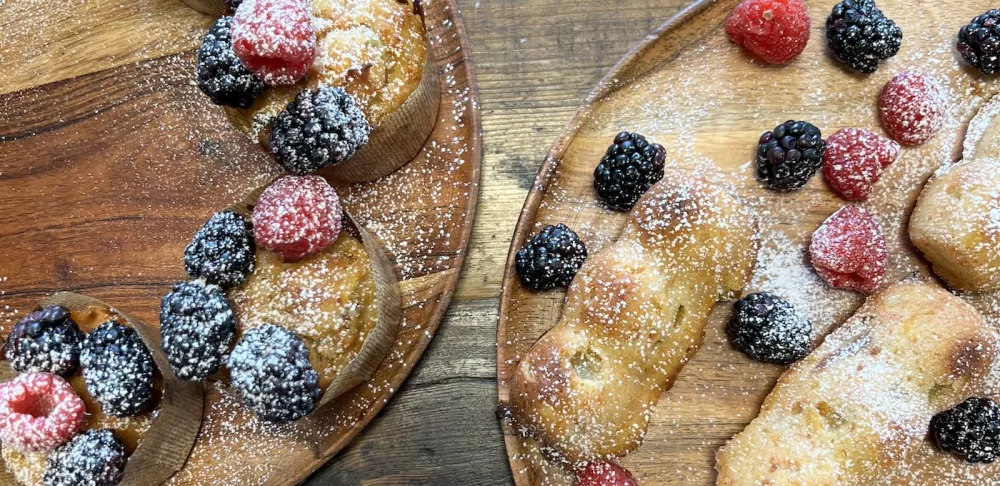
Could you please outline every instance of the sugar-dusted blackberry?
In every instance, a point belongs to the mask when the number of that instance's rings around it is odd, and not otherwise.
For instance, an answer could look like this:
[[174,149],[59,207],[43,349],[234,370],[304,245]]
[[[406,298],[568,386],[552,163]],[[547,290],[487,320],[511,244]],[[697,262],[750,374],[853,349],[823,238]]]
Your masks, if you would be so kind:
[[595,169],[594,176],[594,186],[599,196],[609,207],[621,211],[629,211],[640,197],[654,184],[664,177],[665,149],[658,144],[648,142],[643,135],[623,131],[616,136],[612,144]]
[[749,295],[736,302],[730,319],[727,326],[727,333],[733,346],[756,360],[772,363],[787,364],[806,356],[810,350],[812,325],[810,321],[798,315],[790,303],[765,291]]
[[324,86],[317,89],[302,90],[296,97],[277,117],[272,126],[269,146],[279,164],[288,172],[299,175],[309,174],[328,165],[337,164],[351,157],[367,144],[371,128],[367,119],[354,97],[342,89]]
[[154,381],[155,365],[151,354],[135,330],[119,323],[109,320],[88,334],[83,344],[81,355],[83,375],[87,389],[100,405],[103,412],[108,415],[118,417],[134,416],[142,412],[150,405]]
[[160,312],[160,329],[163,349],[176,376],[184,380],[203,380],[218,371],[225,360],[236,329],[235,314],[231,304],[220,287],[201,280],[176,283],[170,292],[162,298]]
[[965,60],[985,74],[991,75],[1000,72],[1000,9],[992,9],[974,18],[969,24],[961,28],[958,35],[957,48]]
[[896,55],[900,49],[903,35],[902,30],[877,7],[874,0],[844,0],[835,6],[826,21],[827,37],[829,45],[836,57],[849,67],[863,73],[873,73],[878,69],[879,63]]
[[215,214],[201,227],[184,251],[185,270],[193,278],[201,278],[227,289],[242,284],[253,270],[255,263],[255,246],[251,222],[244,216],[233,211],[223,211]]
[[228,359],[232,386],[237,391],[245,405],[254,412],[257,417],[265,421],[281,423],[297,420],[312,412],[321,395],[318,377],[309,360],[309,350],[295,334],[283,328],[269,324],[246,331]]
[[966,461],[974,463],[990,463],[995,461],[1000,453],[1000,404],[990,398],[978,398],[972,397],[953,408],[934,415],[930,423],[931,434],[940,449],[962,456]]
[[530,239],[516,254],[516,269],[522,283],[531,290],[540,291],[568,285],[584,263],[587,257],[587,250],[585,245],[574,232],[564,224],[560,223],[554,226],[548,225]]
[[760,137],[756,156],[757,176],[768,188],[779,191],[790,191],[803,187],[822,165],[826,144],[818,128],[807,122],[790,120],[778,126],[772,131],[766,132]]
[[80,345],[84,337],[77,325],[70,316],[69,310],[61,306],[53,306],[30,313],[18,322],[11,331],[3,348],[3,357],[18,372],[47,372],[65,376],[73,372],[79,364]]
[[265,83],[246,68],[234,53],[230,33],[234,19],[228,15],[219,19],[212,25],[204,38],[198,54],[197,69],[197,80],[199,88],[216,104],[248,109],[266,89]]
[[48,456],[43,474],[43,485],[48,486],[114,486],[123,480],[126,461],[125,448],[109,428],[83,431]]

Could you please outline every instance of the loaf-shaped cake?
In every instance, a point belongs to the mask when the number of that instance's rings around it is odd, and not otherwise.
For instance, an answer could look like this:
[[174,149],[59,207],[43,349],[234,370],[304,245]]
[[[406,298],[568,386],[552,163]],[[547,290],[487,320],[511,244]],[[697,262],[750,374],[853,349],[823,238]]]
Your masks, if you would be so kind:
[[823,344],[784,374],[764,402],[758,417],[717,452],[718,486],[757,485],[877,485],[901,462],[912,445],[926,438],[931,416],[964,400],[989,371],[997,353],[997,340],[982,316],[968,303],[933,284],[905,281],[869,298],[854,316],[824,340]]
[[571,282],[560,321],[531,347],[516,368],[510,392],[510,416],[519,430],[528,431],[572,465],[592,460],[623,456],[641,444],[654,406],[663,392],[670,388],[682,367],[701,345],[706,319],[717,300],[741,290],[752,273],[757,251],[756,221],[737,198],[705,176],[671,170],[635,204],[620,240],[589,259]]

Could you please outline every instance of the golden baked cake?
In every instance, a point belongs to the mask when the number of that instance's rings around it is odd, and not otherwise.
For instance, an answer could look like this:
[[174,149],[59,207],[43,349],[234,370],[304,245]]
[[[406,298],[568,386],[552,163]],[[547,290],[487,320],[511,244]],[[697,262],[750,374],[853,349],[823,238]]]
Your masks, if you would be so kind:
[[707,176],[668,170],[662,179],[635,204],[620,240],[586,261],[570,285],[559,322],[532,346],[517,366],[512,380],[509,403],[512,420],[574,465],[597,458],[621,457],[640,445],[655,404],[702,342],[706,319],[716,301],[740,291],[751,274],[756,256],[756,222],[740,201]]
[[913,444],[926,439],[931,416],[962,401],[988,373],[997,355],[997,338],[981,315],[968,303],[931,283],[903,282],[873,296],[848,321],[826,338],[823,344],[784,373],[762,406],[759,416],[717,452],[718,486],[783,485],[821,486],[879,484],[904,457]]
[[319,376],[320,389],[326,389],[349,362],[357,356],[366,338],[375,326],[377,319],[376,296],[369,256],[361,241],[344,231],[334,243],[319,253],[293,263],[283,262],[278,254],[264,249],[257,250],[255,270],[244,284],[230,291],[229,296],[237,317],[239,338],[247,330],[266,324],[281,326],[291,331],[302,340],[309,350],[309,360]]

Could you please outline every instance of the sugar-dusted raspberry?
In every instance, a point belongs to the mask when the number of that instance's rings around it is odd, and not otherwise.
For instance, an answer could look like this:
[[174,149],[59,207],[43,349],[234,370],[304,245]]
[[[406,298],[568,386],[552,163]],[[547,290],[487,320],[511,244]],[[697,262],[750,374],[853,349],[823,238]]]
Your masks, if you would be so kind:
[[629,471],[618,465],[610,462],[592,462],[587,464],[585,468],[578,472],[575,484],[575,486],[638,486],[637,482]]
[[884,169],[894,162],[898,157],[900,150],[900,144],[864,129],[847,128],[838,131],[827,139],[827,147],[824,157],[824,174],[831,187],[844,198],[853,201],[865,201],[873,191],[873,186],[880,178]]
[[948,108],[948,94],[944,87],[933,77],[923,72],[911,70],[899,74],[887,83],[881,93],[879,101],[880,116],[885,128],[894,139],[903,144],[910,145],[919,145],[933,137],[944,125]]
[[59,376],[49,373],[26,373],[18,376],[12,381],[0,385],[0,439],[5,446],[24,452],[50,451],[68,441],[77,431],[84,420],[85,404],[66,380]]
[[726,22],[726,30],[731,41],[745,47],[768,63],[781,64],[788,63],[799,55],[807,45],[810,35],[810,20],[807,6],[804,0],[745,0],[736,7]]
[[258,245],[281,255],[285,262],[294,262],[322,251],[336,240],[341,229],[342,207],[336,191],[321,176],[286,176],[277,180],[262,193],[252,215],[254,236]]
[[812,265],[821,278],[834,288],[850,290],[871,294],[879,290],[884,285],[887,266],[887,257],[886,244],[881,226],[868,211],[859,206],[851,205],[842,208],[827,219],[813,234],[809,249]]
[[269,85],[292,85],[304,76],[315,58],[316,44],[316,34],[312,23],[309,2],[304,0],[245,0],[236,8],[231,34],[234,54],[252,72]]

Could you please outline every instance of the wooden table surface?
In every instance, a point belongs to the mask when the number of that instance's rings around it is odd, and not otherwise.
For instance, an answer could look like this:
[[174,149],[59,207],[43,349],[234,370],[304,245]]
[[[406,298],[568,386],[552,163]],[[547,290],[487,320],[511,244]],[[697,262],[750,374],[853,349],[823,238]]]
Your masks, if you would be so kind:
[[469,36],[479,85],[485,146],[477,217],[464,272],[447,317],[414,373],[370,426],[349,446],[313,476],[307,484],[369,485],[376,484],[499,485],[512,483],[501,431],[494,413],[497,402],[495,355],[496,323],[503,267],[519,212],[543,158],[591,88],[634,44],[686,5],[690,0],[458,0]]

